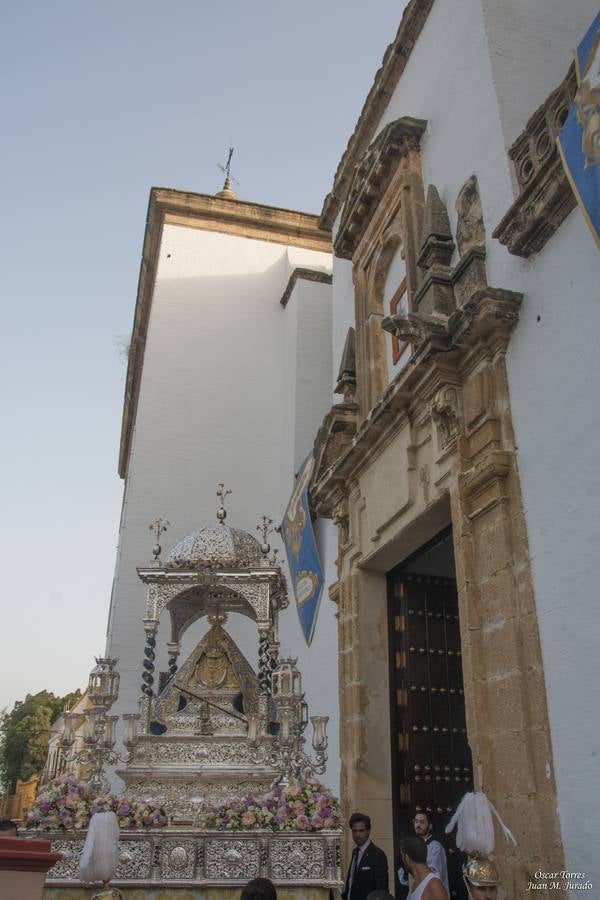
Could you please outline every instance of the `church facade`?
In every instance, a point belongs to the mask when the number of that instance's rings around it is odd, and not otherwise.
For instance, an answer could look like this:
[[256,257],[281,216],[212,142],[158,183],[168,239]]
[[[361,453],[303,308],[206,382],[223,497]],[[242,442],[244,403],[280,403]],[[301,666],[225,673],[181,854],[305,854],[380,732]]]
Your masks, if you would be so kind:
[[516,836],[517,847],[497,846],[503,881],[510,897],[520,896],[537,871],[594,872],[593,826],[599,777],[591,724],[600,674],[592,638],[598,626],[592,557],[599,530],[599,465],[590,436],[598,434],[598,359],[593,347],[600,321],[598,252],[565,178],[555,144],[576,90],[571,54],[597,12],[592,2],[507,4],[489,0],[409,2],[342,159],[319,221],[333,232],[334,402],[317,436],[311,498],[317,514],[338,524],[337,578],[329,589],[339,619],[341,794],[346,806],[368,810],[377,824],[377,837],[390,856],[414,806],[431,809],[443,823],[466,789],[484,789]]
[[[309,493],[326,586],[312,642],[307,648],[293,609],[282,614],[278,634],[283,653],[298,656],[309,706],[330,717],[327,783],[338,791],[346,814],[358,808],[372,815],[377,841],[393,860],[407,819],[415,808],[430,809],[443,824],[466,790],[484,789],[514,834],[518,845],[496,847],[507,896],[520,897],[536,871],[595,872],[593,829],[600,776],[594,727],[600,671],[594,644],[598,624],[595,569],[600,523],[596,333],[600,325],[599,254],[575,201],[554,145],[577,88],[571,54],[596,13],[593,1],[410,0],[364,106],[319,217],[240,201],[228,189],[213,197],[158,188],[151,193],[127,379],[120,462],[124,499],[106,654],[120,659],[121,691],[113,712],[132,712],[140,696],[145,612],[144,574],[155,543],[148,528],[160,518],[158,538],[167,555],[183,536],[212,520],[215,485],[233,487],[228,522],[253,534],[263,513],[280,522],[302,463],[313,449],[314,464]],[[183,662],[202,644],[203,625],[197,621],[176,650]],[[232,614],[226,628],[252,663],[248,628]],[[157,652],[155,685],[171,661]]]

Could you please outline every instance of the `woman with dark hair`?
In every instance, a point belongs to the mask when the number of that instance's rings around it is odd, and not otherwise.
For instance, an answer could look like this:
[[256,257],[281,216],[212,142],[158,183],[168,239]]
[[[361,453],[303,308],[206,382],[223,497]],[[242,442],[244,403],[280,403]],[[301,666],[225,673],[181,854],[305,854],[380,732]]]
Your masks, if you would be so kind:
[[240,900],[277,900],[277,893],[274,885],[269,879],[260,877],[252,880],[246,884],[241,893]]

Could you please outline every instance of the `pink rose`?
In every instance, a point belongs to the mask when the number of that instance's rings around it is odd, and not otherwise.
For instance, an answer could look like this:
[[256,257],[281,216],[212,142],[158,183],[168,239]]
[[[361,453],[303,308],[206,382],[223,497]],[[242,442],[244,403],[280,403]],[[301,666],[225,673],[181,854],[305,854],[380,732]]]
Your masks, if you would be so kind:
[[309,821],[306,815],[299,815],[296,819],[296,825],[299,830],[307,830],[309,826]]

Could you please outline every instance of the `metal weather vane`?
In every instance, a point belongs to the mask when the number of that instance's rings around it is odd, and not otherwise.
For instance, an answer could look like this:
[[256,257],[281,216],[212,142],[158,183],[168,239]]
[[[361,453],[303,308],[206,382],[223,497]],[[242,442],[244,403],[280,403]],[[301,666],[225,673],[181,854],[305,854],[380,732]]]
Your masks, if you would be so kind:
[[235,147],[230,147],[225,165],[217,163],[218,168],[224,173],[226,177],[225,182],[225,188],[228,187],[230,182],[233,181],[234,183],[239,185],[239,181],[231,175],[231,163],[232,157],[234,153]]

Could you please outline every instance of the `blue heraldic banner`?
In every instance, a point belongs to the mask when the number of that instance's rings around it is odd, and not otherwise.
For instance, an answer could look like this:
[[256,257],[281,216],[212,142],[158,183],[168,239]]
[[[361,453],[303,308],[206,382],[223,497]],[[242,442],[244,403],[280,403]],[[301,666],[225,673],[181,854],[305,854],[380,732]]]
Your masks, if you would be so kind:
[[310,645],[313,636],[324,580],[315,539],[308,503],[308,488],[314,464],[312,454],[303,464],[297,478],[296,484],[285,513],[281,528],[289,566],[296,605],[305,640]]
[[578,46],[575,59],[578,87],[574,102],[558,139],[558,144],[564,168],[581,210],[600,248],[600,12]]

